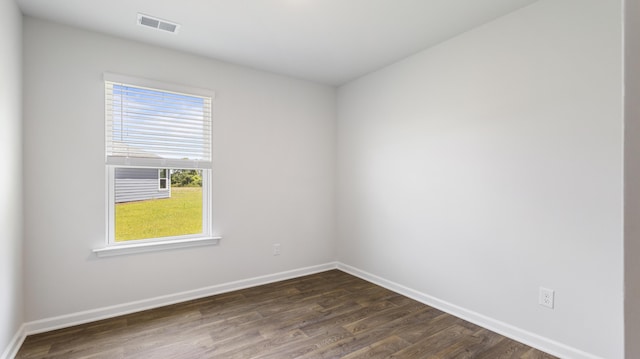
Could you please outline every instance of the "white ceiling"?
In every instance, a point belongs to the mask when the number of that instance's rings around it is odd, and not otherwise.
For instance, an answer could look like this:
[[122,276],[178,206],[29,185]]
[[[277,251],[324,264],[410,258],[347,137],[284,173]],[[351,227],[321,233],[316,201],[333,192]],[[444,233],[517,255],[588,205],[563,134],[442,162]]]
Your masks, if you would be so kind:
[[[333,85],[339,85],[408,56],[536,1],[532,0],[172,0],[15,0],[25,14],[92,30],[214,58],[273,72]],[[179,23],[181,27],[177,35],[137,26],[137,12]]]

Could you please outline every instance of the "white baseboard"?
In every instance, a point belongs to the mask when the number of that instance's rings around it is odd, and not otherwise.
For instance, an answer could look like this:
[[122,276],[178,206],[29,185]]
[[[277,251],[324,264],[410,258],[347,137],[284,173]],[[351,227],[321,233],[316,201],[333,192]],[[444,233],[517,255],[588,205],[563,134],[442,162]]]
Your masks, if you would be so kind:
[[212,286],[153,298],[80,312],[29,322],[23,324],[23,333],[29,335],[68,327],[141,311],[214,295],[261,285],[321,272],[337,268],[337,263],[332,262],[324,264],[277,273]]
[[538,349],[550,354],[561,358],[574,359],[602,359],[602,358],[536,334],[458,306],[377,276],[359,269],[342,263],[338,263],[337,268],[345,272],[398,293],[445,312],[522,343]]
[[4,351],[0,356],[0,359],[12,359],[16,356],[19,349],[24,341],[26,337],[25,326],[23,323],[13,337],[9,344]]
[[3,354],[0,359],[13,359],[27,335],[35,334],[132,313],[237,290],[280,281],[312,274],[334,269],[338,269],[393,291],[500,334],[548,353],[562,358],[581,359],[602,359],[594,355],[544,337],[458,306],[377,276],[354,267],[338,262],[331,262],[325,264],[276,273],[173,294],[60,316],[25,323],[20,328]]

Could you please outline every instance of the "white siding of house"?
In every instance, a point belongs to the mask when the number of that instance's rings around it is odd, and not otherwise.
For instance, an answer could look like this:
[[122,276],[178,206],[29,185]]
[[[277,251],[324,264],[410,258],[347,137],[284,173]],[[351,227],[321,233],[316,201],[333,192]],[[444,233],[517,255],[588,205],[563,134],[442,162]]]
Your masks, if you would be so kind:
[[158,175],[158,169],[134,168],[118,168],[115,172],[115,202],[117,203],[137,201],[153,199],[168,198],[171,196],[170,189],[164,190],[159,190]]

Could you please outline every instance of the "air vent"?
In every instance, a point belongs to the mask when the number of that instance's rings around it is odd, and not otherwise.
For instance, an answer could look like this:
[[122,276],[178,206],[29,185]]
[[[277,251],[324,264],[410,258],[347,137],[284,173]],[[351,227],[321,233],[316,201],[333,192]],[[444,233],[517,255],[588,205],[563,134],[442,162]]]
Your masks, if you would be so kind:
[[138,14],[138,24],[142,26],[148,27],[172,33],[176,33],[181,25],[174,23],[164,20],[150,16],[142,14]]

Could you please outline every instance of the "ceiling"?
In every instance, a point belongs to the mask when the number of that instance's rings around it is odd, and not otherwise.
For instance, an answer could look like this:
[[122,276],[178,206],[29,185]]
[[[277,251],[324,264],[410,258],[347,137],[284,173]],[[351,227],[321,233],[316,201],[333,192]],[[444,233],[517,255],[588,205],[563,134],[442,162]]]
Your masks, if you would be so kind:
[[[98,0],[16,0],[24,14],[92,30],[286,75],[332,85],[339,85],[453,37],[489,21],[532,3],[537,0]],[[137,25],[137,13],[142,13],[181,24],[178,33],[172,34]]]

